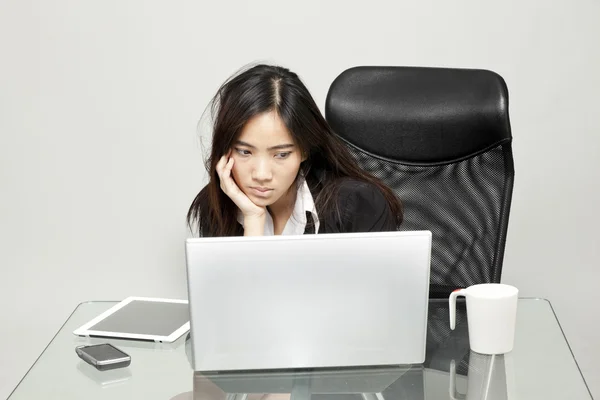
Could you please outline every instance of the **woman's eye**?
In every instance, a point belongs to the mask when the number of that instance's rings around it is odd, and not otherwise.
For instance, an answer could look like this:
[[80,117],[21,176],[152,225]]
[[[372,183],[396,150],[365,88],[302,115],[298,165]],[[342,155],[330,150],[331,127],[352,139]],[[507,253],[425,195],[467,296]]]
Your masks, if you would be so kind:
[[292,152],[281,152],[283,153],[278,153],[276,154],[276,158],[280,159],[284,159],[288,157],[291,153]]
[[243,149],[239,149],[237,148],[235,149],[237,153],[243,156],[246,156],[251,154],[250,151]]

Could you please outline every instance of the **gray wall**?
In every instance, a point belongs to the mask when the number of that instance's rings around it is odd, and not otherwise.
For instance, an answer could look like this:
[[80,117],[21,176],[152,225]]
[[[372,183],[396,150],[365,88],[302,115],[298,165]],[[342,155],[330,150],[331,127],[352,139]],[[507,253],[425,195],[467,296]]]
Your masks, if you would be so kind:
[[500,2],[359,1],[295,1],[256,0],[234,6],[230,2],[113,0],[91,2],[67,0],[43,1],[2,0],[0,6],[0,298],[2,306],[0,337],[0,398],[7,396],[79,302],[96,299],[118,300],[131,295],[185,298],[183,239],[189,235],[183,222],[187,207],[205,180],[196,126],[204,107],[220,83],[243,64],[258,60],[281,63],[300,73],[322,108],[328,85],[342,70],[355,65],[410,65],[485,68],[499,72],[508,82],[517,174],[505,261],[504,280],[520,287],[522,295],[550,298],[593,394],[600,397],[600,355],[598,306],[600,199],[600,122],[593,112],[600,108],[599,2],[591,0],[549,2],[508,0]]

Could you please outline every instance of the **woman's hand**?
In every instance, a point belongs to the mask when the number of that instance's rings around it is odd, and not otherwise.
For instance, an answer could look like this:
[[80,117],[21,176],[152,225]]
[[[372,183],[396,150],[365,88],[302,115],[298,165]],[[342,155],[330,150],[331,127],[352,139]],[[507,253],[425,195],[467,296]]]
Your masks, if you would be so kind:
[[240,210],[244,216],[245,220],[250,219],[264,219],[267,211],[265,207],[260,207],[253,203],[237,185],[233,178],[231,173],[234,163],[234,159],[230,157],[231,153],[230,151],[228,154],[223,156],[216,165],[216,170],[220,180],[220,187],[223,191],[236,205]]

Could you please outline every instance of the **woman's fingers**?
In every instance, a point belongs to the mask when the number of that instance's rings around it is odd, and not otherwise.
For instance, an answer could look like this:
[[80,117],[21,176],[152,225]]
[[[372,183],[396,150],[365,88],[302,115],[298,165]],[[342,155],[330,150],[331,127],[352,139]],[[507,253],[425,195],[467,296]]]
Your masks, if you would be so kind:
[[218,162],[215,168],[219,178],[221,190],[234,202],[244,215],[263,215],[266,210],[264,207],[259,207],[250,200],[237,185],[232,175],[232,171],[234,164],[234,159],[230,157],[231,151],[228,154],[223,156]]
[[220,178],[221,178],[223,166],[223,163],[225,159],[225,156],[223,156],[217,163],[215,168],[217,173],[219,177]]
[[234,159],[230,157],[226,165],[225,166],[225,175],[227,176],[231,176],[231,172],[234,164]]
[[232,159],[228,159],[224,164],[222,168],[221,178],[223,186],[224,184],[225,186],[228,194],[230,193],[233,188],[232,187],[231,168],[229,167],[231,163]]
[[224,155],[219,161],[216,166],[216,171],[220,179],[221,185],[222,187],[225,175],[225,171],[224,170],[227,163],[227,159]]
[[223,156],[219,161],[216,168],[220,179],[220,186],[223,191],[228,195],[234,195],[238,193],[239,189],[233,180],[231,176],[231,172],[233,167],[234,162],[234,158],[227,158],[227,156]]

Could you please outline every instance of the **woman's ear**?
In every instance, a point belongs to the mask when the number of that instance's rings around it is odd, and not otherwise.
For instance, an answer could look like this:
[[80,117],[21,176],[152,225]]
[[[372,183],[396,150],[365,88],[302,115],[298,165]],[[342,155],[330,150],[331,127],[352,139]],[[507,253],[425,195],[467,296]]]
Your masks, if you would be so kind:
[[308,157],[307,153],[303,151],[302,154],[301,162],[302,162],[306,161]]

